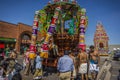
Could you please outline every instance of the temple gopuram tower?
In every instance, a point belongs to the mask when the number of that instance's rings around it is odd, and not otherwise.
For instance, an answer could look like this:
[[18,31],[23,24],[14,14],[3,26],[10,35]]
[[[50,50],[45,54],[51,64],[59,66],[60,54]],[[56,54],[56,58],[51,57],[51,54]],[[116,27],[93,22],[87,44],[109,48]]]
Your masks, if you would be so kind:
[[102,55],[107,55],[109,48],[108,49],[108,44],[109,38],[106,32],[103,27],[102,23],[100,22],[98,22],[96,27],[96,31],[94,35],[94,44],[96,51],[97,49],[101,56]]

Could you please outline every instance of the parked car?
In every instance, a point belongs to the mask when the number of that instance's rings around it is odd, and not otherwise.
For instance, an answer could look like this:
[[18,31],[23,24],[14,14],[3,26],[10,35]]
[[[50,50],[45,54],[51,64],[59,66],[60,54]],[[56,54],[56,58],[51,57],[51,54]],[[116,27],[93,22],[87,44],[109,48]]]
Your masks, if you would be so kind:
[[115,60],[119,60],[120,62],[120,50],[116,50],[114,53],[113,59]]

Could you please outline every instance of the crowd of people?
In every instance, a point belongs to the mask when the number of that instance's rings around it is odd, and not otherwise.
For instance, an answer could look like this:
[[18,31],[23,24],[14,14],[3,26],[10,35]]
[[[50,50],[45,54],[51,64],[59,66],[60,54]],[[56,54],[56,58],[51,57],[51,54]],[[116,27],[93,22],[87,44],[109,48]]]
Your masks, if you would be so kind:
[[15,49],[10,51],[9,55],[5,55],[4,51],[2,48],[0,51],[0,80],[15,80],[16,76],[17,78],[16,74],[20,75],[19,76],[19,80],[20,79],[22,78],[19,72],[20,71],[22,70],[22,65],[20,65],[17,61],[17,53]]
[[[78,53],[72,52],[74,51],[66,50],[64,51],[64,55],[59,57],[58,60],[57,64],[57,68],[58,76],[60,80],[79,80],[80,77],[80,80],[89,80],[91,77],[91,80],[96,80],[97,75],[99,70],[100,58],[98,53],[94,48],[94,46],[90,46],[90,50],[87,52],[83,48],[79,49]],[[43,69],[42,61],[45,59],[40,56],[40,52],[36,52],[36,57],[33,59],[32,60],[29,56],[30,52],[28,47],[24,53],[24,55],[23,64],[19,64],[17,60],[17,54],[15,50],[11,51],[11,53],[5,58],[0,58],[0,80],[2,80],[2,78],[6,78],[6,76],[8,80],[22,80],[22,76],[20,75],[20,71],[23,70],[25,76],[29,76],[30,71],[33,75],[33,79],[31,80],[42,79],[44,70]],[[0,56],[5,56],[1,51]],[[15,74],[19,76],[14,77]],[[17,74],[16,73],[17,71]],[[13,74],[14,72],[14,75]]]
[[[72,52],[67,50],[65,51],[64,52],[64,56],[60,57],[58,61],[58,65],[57,67],[59,74],[59,76],[60,80],[87,80],[91,79],[92,80],[96,80],[97,75],[99,70],[100,58],[99,54],[98,53],[94,48],[94,46],[90,46],[90,49],[88,53],[83,49],[79,49],[79,53],[76,55]],[[78,79],[79,78],[81,79]]]

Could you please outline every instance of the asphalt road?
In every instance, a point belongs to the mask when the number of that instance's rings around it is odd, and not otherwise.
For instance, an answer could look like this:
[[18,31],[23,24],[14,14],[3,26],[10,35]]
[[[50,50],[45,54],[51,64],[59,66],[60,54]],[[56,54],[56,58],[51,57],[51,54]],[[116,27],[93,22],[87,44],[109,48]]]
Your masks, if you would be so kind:
[[[111,80],[117,80],[117,77],[119,74],[118,70],[120,70],[120,61],[114,60],[111,58],[111,63],[112,67],[110,71],[112,76],[111,75]],[[101,63],[100,61],[101,65],[102,66],[106,58],[109,58],[107,57],[101,57]]]
[[[44,72],[44,76],[42,80],[59,80],[57,74],[58,73],[50,73],[49,71],[49,73],[45,71]],[[24,75],[24,71],[22,69],[21,73],[22,77],[23,80],[33,80],[33,75],[30,73],[28,76]],[[21,65],[23,61],[23,57],[20,55],[17,60],[18,60],[18,61]]]
[[120,61],[118,61],[112,60],[112,68],[111,75],[112,73],[111,80],[117,80],[117,77],[119,73],[118,70],[120,70]]

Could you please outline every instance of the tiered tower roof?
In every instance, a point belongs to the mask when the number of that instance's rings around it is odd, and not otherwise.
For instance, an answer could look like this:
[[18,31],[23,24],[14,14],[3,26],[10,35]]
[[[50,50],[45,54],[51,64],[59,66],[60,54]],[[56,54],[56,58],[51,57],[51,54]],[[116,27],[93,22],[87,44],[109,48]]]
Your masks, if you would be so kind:
[[101,22],[98,22],[96,27],[97,27],[96,31],[94,35],[94,41],[99,40],[107,40],[108,42],[109,38],[105,30],[104,29],[104,28]]

